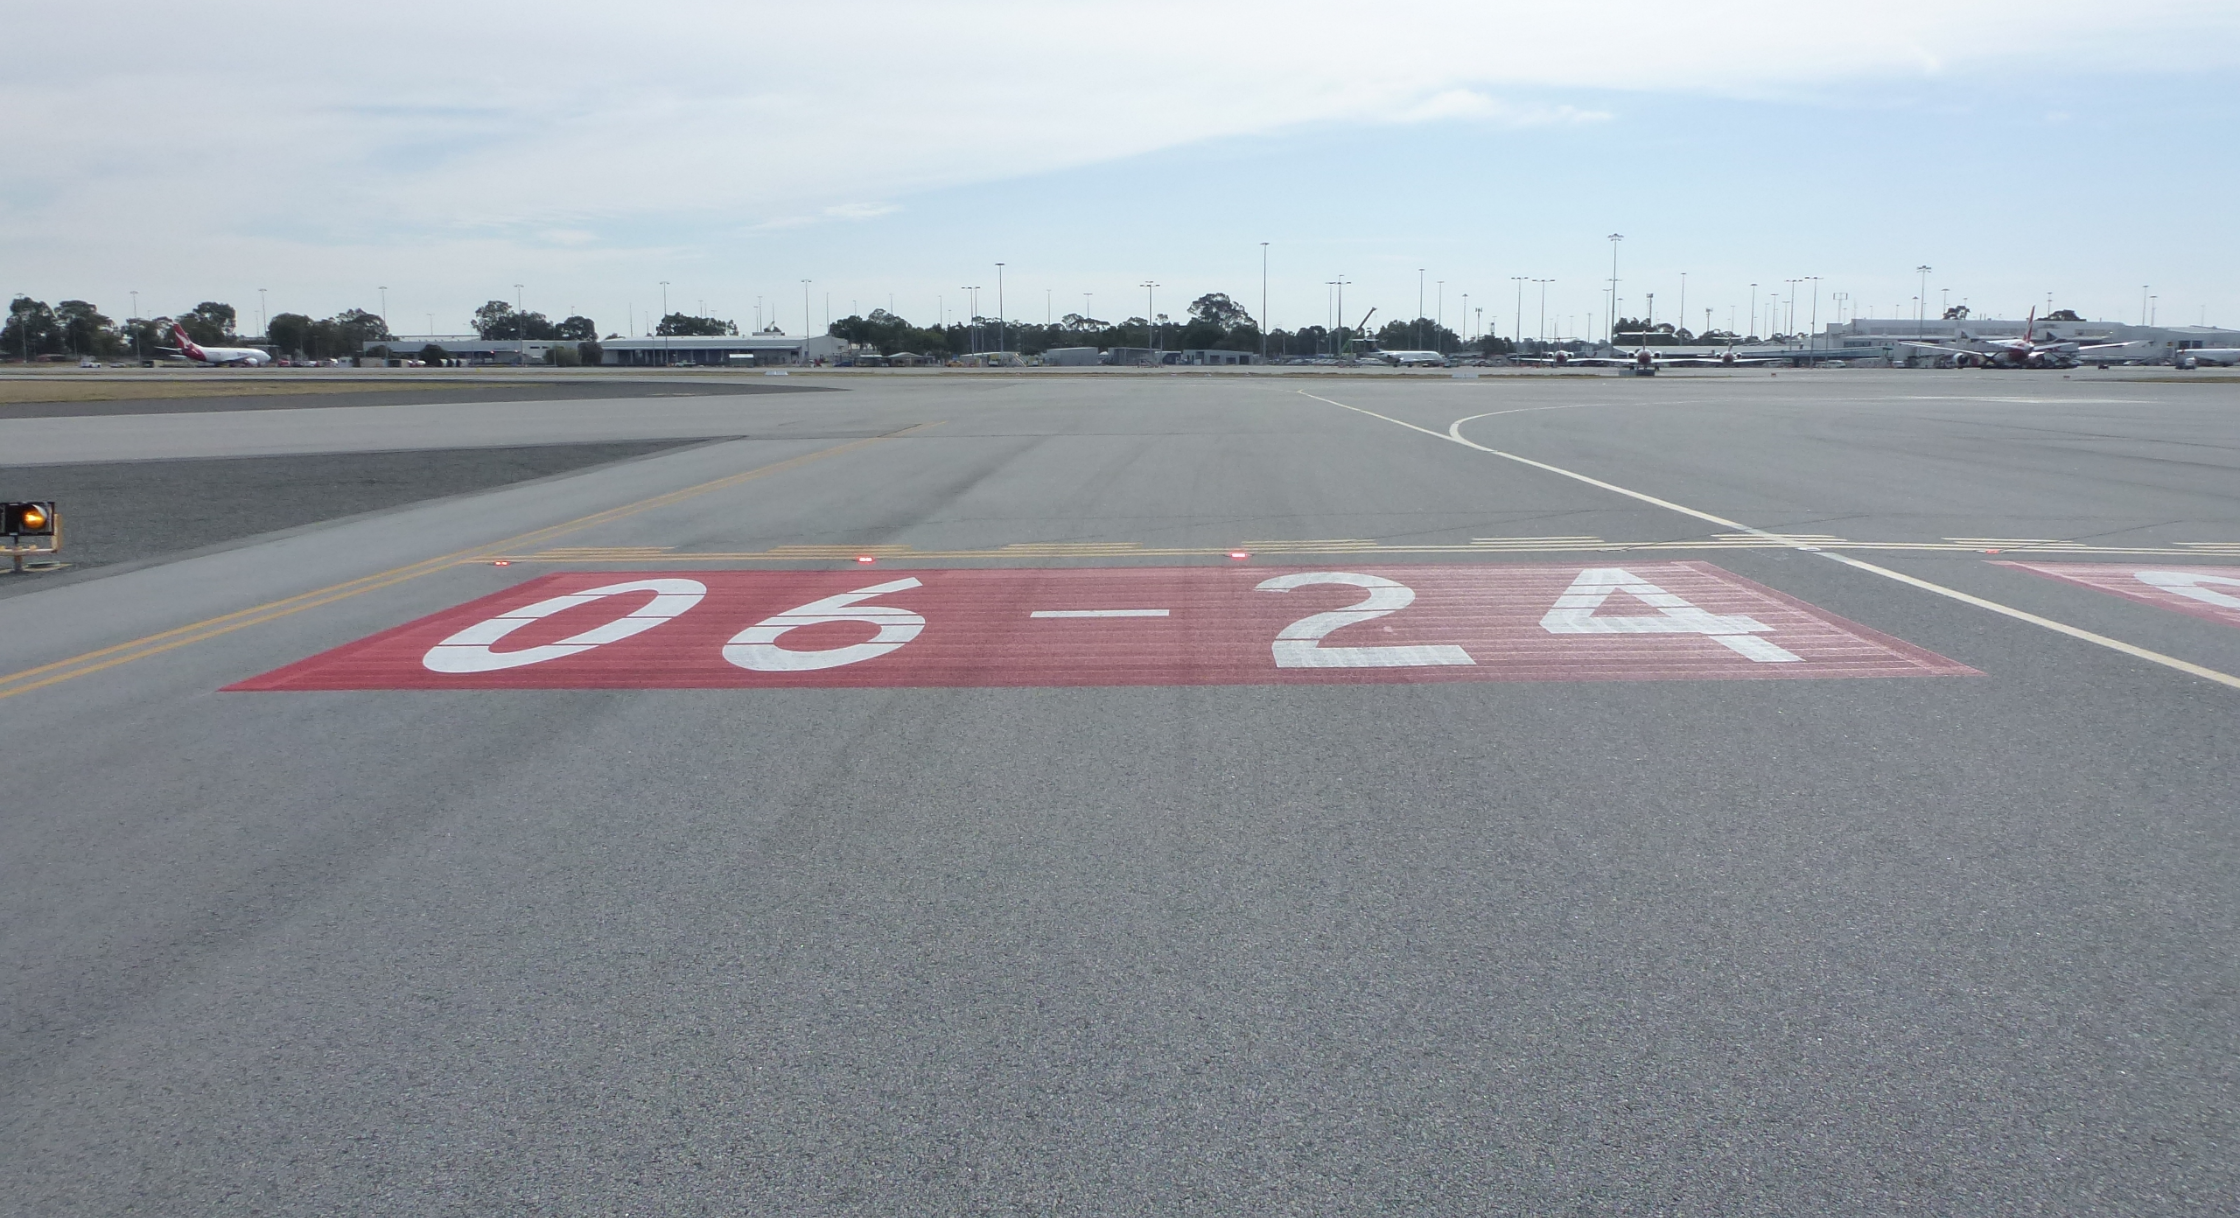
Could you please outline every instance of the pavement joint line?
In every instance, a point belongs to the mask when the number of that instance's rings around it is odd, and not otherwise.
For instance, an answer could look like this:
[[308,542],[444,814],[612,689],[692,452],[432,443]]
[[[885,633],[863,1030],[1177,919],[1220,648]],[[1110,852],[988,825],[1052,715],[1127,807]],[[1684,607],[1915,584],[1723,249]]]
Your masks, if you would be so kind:
[[871,444],[941,425],[935,422],[851,441],[510,537],[488,546],[465,549],[174,628],[0,677],[0,701],[299,612],[395,585],[457,565],[489,559],[491,549],[535,543],[659,508]]
[[[995,560],[1030,558],[1153,557],[1225,557],[1240,547],[1261,556],[1487,554],[1583,554],[1778,549],[1814,551],[1889,551],[1934,554],[1979,554],[1989,552],[1974,544],[1854,541],[1795,534],[1760,538],[1742,535],[1704,540],[1613,542],[1596,539],[1534,541],[1530,539],[1483,539],[1465,543],[1398,544],[1332,541],[1291,542],[1267,540],[1212,547],[1147,547],[1137,543],[1013,543],[990,549],[928,549],[887,543],[852,546],[782,546],[762,551],[681,551],[660,547],[572,547],[479,556],[468,561],[637,563],[735,561],[851,561],[866,554],[890,559]],[[2009,548],[2000,553],[2055,554],[2110,558],[2117,556],[2222,557],[2224,550],[2158,547],[2103,547],[2078,545],[2069,547]],[[2209,546],[2227,543],[2175,543],[2186,546]]]
[[1544,462],[1476,443],[1460,434],[1460,425],[1489,415],[1472,416],[1455,421],[1445,433],[1299,390],[1301,395],[1534,468],[1571,479],[1662,508],[1826,558],[1831,561],[2018,620],[2089,643],[2239,690],[2240,677],[2068,624],[1810,544],[1804,539],[1787,537]]

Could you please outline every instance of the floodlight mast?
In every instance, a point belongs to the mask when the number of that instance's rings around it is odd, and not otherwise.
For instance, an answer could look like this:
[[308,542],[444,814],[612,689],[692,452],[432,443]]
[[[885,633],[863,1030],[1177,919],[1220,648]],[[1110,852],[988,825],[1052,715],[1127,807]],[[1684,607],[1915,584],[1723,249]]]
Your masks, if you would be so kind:
[[1618,247],[1624,238],[1623,234],[1613,233],[1606,238],[1612,243],[1612,266],[1610,294],[1612,303],[1609,316],[1609,345],[1615,349],[1616,325],[1618,270]]
[[1259,320],[1261,347],[1260,356],[1263,363],[1267,361],[1269,326],[1267,305],[1268,295],[1268,242],[1261,243],[1263,254],[1263,278],[1262,311]]

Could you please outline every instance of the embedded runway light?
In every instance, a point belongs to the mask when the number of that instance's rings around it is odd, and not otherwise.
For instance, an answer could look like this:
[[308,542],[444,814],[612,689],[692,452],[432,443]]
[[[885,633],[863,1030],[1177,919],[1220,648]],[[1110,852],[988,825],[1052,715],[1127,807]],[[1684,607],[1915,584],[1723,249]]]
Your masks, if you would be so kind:
[[857,556],[855,561],[860,564],[871,564],[875,562],[875,555],[863,554]]
[[1228,557],[1234,560],[1242,560],[1249,559],[1250,555],[1249,552],[1242,550],[1233,550],[1229,552]]
[[510,560],[503,559],[493,560],[492,565],[500,567],[510,566]]

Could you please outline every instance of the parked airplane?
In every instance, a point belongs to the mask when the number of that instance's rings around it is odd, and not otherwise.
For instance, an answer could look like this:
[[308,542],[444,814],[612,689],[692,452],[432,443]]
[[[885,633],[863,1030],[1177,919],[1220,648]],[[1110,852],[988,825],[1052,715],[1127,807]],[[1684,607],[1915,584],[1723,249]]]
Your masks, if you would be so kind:
[[1447,358],[1438,352],[1418,350],[1380,350],[1368,354],[1368,357],[1378,358],[1395,367],[1424,366],[1444,366]]
[[1520,362],[1556,367],[1613,367],[1625,369],[1639,376],[1654,375],[1659,368],[1682,367],[1724,367],[1753,366],[1791,361],[1789,356],[1743,356],[1731,347],[1725,351],[1714,354],[1661,355],[1646,347],[1639,348],[1627,355],[1585,356],[1558,351],[1546,356],[1521,358]]
[[158,348],[167,353],[172,353],[190,362],[211,366],[261,366],[272,361],[268,352],[258,348],[212,347],[206,348],[196,344],[177,321],[171,321],[171,334],[177,345]]
[[1958,367],[2047,368],[2070,367],[2093,358],[2092,353],[2120,348],[2122,343],[2084,345],[2074,341],[2058,342],[2040,342],[2035,339],[2035,312],[2033,308],[2026,324],[2026,334],[2018,338],[1976,340],[1962,331],[1959,337],[1964,341],[1983,343],[1982,347],[1956,347],[1920,342],[1908,343],[1912,347],[1950,354]]
[[2240,363],[2240,348],[2212,348],[2200,347],[2173,351],[2172,362],[2175,368],[2191,370],[2204,365],[2229,367]]

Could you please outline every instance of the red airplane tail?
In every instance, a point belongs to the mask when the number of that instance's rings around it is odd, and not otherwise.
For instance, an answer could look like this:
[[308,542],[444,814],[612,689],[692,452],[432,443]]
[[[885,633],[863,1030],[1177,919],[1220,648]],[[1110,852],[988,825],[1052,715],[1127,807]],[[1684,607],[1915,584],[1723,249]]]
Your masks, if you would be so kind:
[[193,360],[206,360],[207,358],[203,351],[191,338],[180,323],[173,321],[171,327],[172,333],[183,355]]

